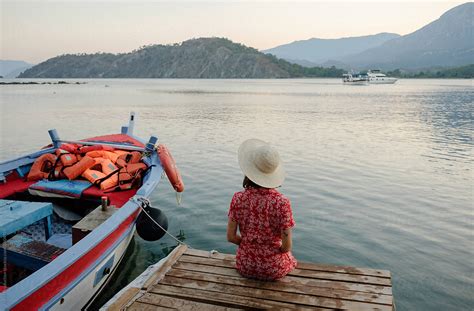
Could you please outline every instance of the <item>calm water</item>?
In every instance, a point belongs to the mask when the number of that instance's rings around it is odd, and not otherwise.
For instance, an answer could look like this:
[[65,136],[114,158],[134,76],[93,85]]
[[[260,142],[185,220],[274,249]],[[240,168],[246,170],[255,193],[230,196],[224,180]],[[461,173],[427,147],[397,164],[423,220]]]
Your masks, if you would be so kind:
[[[272,142],[279,149],[287,170],[287,179],[281,191],[291,199],[296,225],[294,232],[294,253],[298,260],[387,269],[393,273],[395,299],[399,310],[453,310],[470,309],[473,305],[473,141],[473,89],[471,80],[403,80],[394,85],[345,86],[337,79],[308,79],[304,80],[88,80],[86,85],[1,86],[1,159],[32,151],[50,142],[46,131],[55,126],[62,138],[75,139],[118,131],[132,109],[139,115],[135,133],[145,138],[154,133],[171,149],[181,171],[187,188],[181,208],[177,206],[174,194],[166,179],[152,196],[153,203],[167,213],[172,234],[182,232],[192,247],[234,253],[236,248],[226,242],[225,232],[229,199],[240,187],[242,176],[237,163],[236,150],[243,140],[254,137]],[[169,237],[153,244],[136,237],[121,271],[103,298],[107,298],[150,265],[160,259],[173,242]]]

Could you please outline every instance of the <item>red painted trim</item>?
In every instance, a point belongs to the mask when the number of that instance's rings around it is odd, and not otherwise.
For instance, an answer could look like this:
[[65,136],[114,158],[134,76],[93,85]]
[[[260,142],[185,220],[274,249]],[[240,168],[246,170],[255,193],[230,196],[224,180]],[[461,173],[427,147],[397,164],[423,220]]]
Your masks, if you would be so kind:
[[36,291],[12,308],[12,310],[34,310],[39,308],[48,302],[70,283],[78,277],[106,251],[127,229],[135,220],[140,210],[139,207],[135,212],[124,220],[113,232],[87,253],[58,275]]

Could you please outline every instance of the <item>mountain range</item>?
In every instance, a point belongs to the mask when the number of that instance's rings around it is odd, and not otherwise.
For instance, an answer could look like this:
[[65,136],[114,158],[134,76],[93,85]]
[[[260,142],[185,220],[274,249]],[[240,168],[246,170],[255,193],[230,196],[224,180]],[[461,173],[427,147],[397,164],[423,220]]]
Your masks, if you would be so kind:
[[330,76],[339,77],[344,71],[334,68],[308,68],[290,63],[284,60],[262,53],[255,49],[236,43],[224,38],[199,38],[185,41],[179,44],[146,46],[129,53],[117,54],[104,53],[88,54],[70,54],[54,57],[27,70],[21,74],[19,78],[217,78],[284,78]]
[[402,36],[384,33],[371,36],[336,39],[331,40],[325,39],[312,39],[290,43],[263,51],[293,62],[303,64],[308,61],[313,65],[320,65],[325,66],[332,65],[347,69],[359,69],[378,68],[386,70],[401,69],[412,70],[433,67],[446,67],[466,65],[474,63],[474,3],[470,2],[453,8],[445,13],[438,19],[412,33]]
[[296,41],[292,43],[282,45],[263,51],[264,53],[268,53],[287,60],[296,63],[306,66],[315,66],[318,64],[323,64],[328,61],[340,59],[353,54],[362,52],[370,48],[376,47],[392,39],[400,37],[400,35],[392,33],[381,33],[373,35],[335,39],[324,39],[314,38],[306,40]]
[[4,77],[5,78],[16,78],[19,74],[27,69],[31,68],[34,65],[20,60],[0,60],[0,76]]

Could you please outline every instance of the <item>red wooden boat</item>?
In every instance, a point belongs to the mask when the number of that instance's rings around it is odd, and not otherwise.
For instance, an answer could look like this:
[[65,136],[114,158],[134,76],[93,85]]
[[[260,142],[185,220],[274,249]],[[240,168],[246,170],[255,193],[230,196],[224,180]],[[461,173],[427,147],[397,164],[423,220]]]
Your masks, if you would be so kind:
[[[55,130],[49,130],[52,144],[34,153],[0,163],[0,231],[2,235],[1,246],[3,254],[2,265],[2,278],[0,300],[1,309],[16,310],[55,309],[77,310],[86,308],[100,292],[114,273],[134,235],[137,222],[141,233],[147,241],[159,239],[167,228],[167,219],[160,211],[149,206],[148,198],[160,181],[163,169],[156,146],[157,138],[153,136],[146,142],[133,135],[134,117],[132,112],[128,125],[121,128],[121,133],[94,137],[78,141],[62,141]],[[105,190],[81,177],[71,180],[58,178],[29,181],[28,177],[33,163],[46,154],[56,154],[67,145],[77,146],[77,160],[85,157],[80,148],[86,148],[112,150],[117,154],[139,153],[138,161],[146,168],[140,172],[140,178],[124,188],[118,183],[114,188]],[[117,164],[117,173],[124,170]]]

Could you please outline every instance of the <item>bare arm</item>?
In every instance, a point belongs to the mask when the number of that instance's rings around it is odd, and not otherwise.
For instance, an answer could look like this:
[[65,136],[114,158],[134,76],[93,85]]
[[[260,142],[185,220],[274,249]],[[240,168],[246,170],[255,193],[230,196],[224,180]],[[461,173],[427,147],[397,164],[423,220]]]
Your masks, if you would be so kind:
[[281,236],[282,240],[282,244],[281,248],[280,248],[282,252],[286,252],[291,251],[292,245],[292,229],[290,228],[286,228],[288,229],[282,230]]
[[227,229],[227,239],[228,241],[237,245],[239,245],[241,241],[241,236],[237,233],[237,229],[238,225],[236,221],[234,221],[229,218]]

